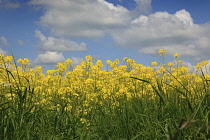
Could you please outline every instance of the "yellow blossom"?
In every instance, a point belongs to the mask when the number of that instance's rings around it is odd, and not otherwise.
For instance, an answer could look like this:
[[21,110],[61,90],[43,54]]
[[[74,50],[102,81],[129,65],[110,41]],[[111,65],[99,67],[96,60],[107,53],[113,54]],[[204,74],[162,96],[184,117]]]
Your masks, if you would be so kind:
[[103,64],[101,60],[98,60],[96,63],[96,65],[100,68],[104,67],[103,66]]
[[92,61],[92,57],[89,55],[85,57],[86,61]]
[[208,60],[204,60],[203,62],[202,60],[203,65],[208,65],[209,61]]
[[178,64],[181,64],[185,61],[182,60],[178,60]]
[[66,65],[71,65],[72,64],[72,60],[71,59],[67,59],[65,62]]
[[177,53],[176,53],[172,55],[175,57],[173,58],[177,59],[181,56]]
[[173,65],[172,61],[171,63],[170,61],[167,65],[169,66],[167,67],[172,67]]
[[12,63],[13,59],[13,57],[11,56],[7,56],[3,59],[5,59],[5,62],[9,64]]
[[155,66],[158,65],[157,61],[153,61],[152,63],[151,61],[151,65]]
[[159,55],[162,56],[164,56],[166,53],[165,49],[160,49],[159,51]]

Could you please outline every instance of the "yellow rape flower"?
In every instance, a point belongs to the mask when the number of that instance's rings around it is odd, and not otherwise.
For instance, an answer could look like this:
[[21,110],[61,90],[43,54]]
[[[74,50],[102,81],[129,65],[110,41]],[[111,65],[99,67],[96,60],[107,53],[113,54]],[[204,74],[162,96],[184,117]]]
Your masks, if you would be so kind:
[[152,63],[151,61],[151,65],[155,66],[158,65],[157,61],[153,61]]
[[72,60],[71,59],[67,59],[65,62],[66,65],[71,65],[72,64]]
[[204,66],[207,65],[208,65],[209,61],[207,60],[206,60],[202,61],[202,62]]
[[165,49],[160,49],[159,51],[159,55],[162,56],[164,56],[166,53]]
[[177,59],[181,56],[177,53],[176,53],[172,55],[175,57],[173,58]]
[[106,61],[107,64],[111,64],[112,62],[109,60]]
[[4,55],[0,54],[0,59],[3,59],[4,57]]
[[23,60],[23,64],[27,65],[30,61],[28,58],[24,58]]
[[114,62],[116,65],[120,64],[120,63],[119,59],[115,59]]
[[169,66],[167,67],[172,67],[173,65],[172,61],[171,63],[170,61],[167,65]]
[[63,72],[66,71],[67,68],[66,67],[65,63],[59,62],[61,63],[59,63],[55,66],[57,67],[59,72]]
[[5,59],[5,62],[9,64],[12,63],[13,59],[13,57],[11,56],[7,56],[3,59]]
[[40,73],[42,73],[42,66],[39,66],[35,67],[35,72]]
[[103,66],[103,64],[101,60],[99,60],[96,62],[96,66],[98,66],[100,68],[104,67]]
[[178,64],[182,64],[184,61],[183,60],[179,60],[178,63]]
[[129,59],[126,61],[130,64],[135,63],[135,60],[131,59]]
[[87,119],[83,118],[80,118],[80,122],[83,124],[87,122]]
[[89,55],[85,57],[86,61],[92,61],[92,57]]
[[123,60],[126,61],[128,60],[128,57],[124,57]]
[[160,67],[160,72],[165,73],[166,72],[166,68],[163,66]]

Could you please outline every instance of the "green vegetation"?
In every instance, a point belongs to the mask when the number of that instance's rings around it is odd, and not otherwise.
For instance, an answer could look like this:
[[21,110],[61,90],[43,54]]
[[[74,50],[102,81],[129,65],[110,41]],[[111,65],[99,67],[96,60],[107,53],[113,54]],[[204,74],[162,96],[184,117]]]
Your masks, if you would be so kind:
[[[134,60],[125,57],[123,60],[125,64],[121,66],[119,60],[107,61],[110,71],[102,70],[103,64],[100,59],[93,65],[91,56],[87,56],[85,61],[74,67],[71,65],[72,61],[68,59],[63,63],[58,63],[56,70],[49,70],[43,75],[41,66],[31,69],[29,59],[21,59],[17,60],[17,65],[13,57],[0,55],[0,140],[61,140],[65,139],[96,140],[177,140],[196,140],[200,139],[205,140],[210,139],[210,99],[210,75],[202,72],[208,65],[207,60],[197,64],[197,72],[191,74],[188,70],[187,67],[183,66],[178,54],[174,54],[176,64],[170,63],[166,64],[162,63],[152,62],[152,67],[146,67],[140,64],[136,64]],[[162,59],[166,51],[161,49],[159,53]]]

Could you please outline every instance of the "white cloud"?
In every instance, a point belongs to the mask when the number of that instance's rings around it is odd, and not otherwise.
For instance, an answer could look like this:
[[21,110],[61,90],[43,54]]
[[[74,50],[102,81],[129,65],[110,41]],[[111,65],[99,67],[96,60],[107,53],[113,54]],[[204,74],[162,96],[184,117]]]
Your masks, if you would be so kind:
[[7,55],[7,52],[3,50],[0,48],[0,54],[3,55]]
[[78,44],[75,42],[63,39],[63,38],[58,39],[53,37],[47,37],[42,34],[39,30],[36,30],[35,32],[35,36],[40,40],[40,44],[39,46],[40,50],[49,51],[63,52],[64,51],[83,51],[87,50],[86,45],[85,43]]
[[45,65],[49,65],[56,64],[59,62],[64,62],[65,60],[65,59],[62,53],[61,52],[57,53],[59,52],[53,52],[47,51],[46,53],[40,54],[38,55],[34,62],[37,64]]
[[[0,36],[0,47],[8,46],[9,44],[7,40],[4,36]],[[5,55],[7,55],[7,52],[4,50],[0,48],[0,54]]]
[[184,56],[192,56],[195,60],[206,59],[210,55],[210,51],[208,51],[210,48],[210,24],[204,24],[202,25],[194,24],[189,12],[185,10],[180,10],[174,14],[170,14],[167,12],[158,12],[145,16],[142,15],[137,18],[133,20],[129,26],[123,30],[114,31],[112,34],[114,40],[121,46],[137,48],[140,53],[149,54],[157,54],[159,49],[166,49],[169,54],[178,53]]
[[109,3],[104,0],[59,0],[61,1],[55,0],[31,0],[31,4],[37,5],[41,5],[45,9],[45,13],[40,19],[40,23],[44,26],[49,27],[56,35],[68,37],[85,37],[92,38],[103,37],[104,33],[116,28],[121,28],[127,25],[130,21],[132,19],[131,14],[125,7],[119,5],[115,7],[113,4]]
[[[59,0],[61,1],[53,0],[32,0],[30,3],[34,5],[39,5],[44,9],[44,13],[40,20],[41,25],[49,27],[54,34],[66,38],[68,37],[73,38],[96,38],[101,37],[106,33],[110,34],[115,42],[120,46],[136,48],[140,53],[149,54],[157,54],[159,49],[166,49],[169,54],[178,53],[184,56],[189,56],[196,60],[206,59],[210,54],[210,24],[194,24],[193,20],[189,12],[183,9],[173,14],[166,12],[158,12],[150,14],[152,0],[135,0],[137,6],[132,12],[120,5],[116,6],[104,0]],[[61,44],[66,44],[59,39],[51,38],[47,38],[43,35],[40,34],[40,38],[41,42],[59,42]],[[58,49],[42,44],[45,50],[58,51]]]
[[82,58],[77,57],[73,57],[71,58],[72,62],[73,65],[77,65],[81,63],[81,62],[85,60]]
[[8,46],[9,44],[7,40],[4,36],[1,36],[0,39],[0,46]]
[[183,9],[184,10],[177,11],[175,14],[175,16],[187,26],[189,26],[193,25],[193,20],[190,14],[190,13]]
[[23,44],[24,46],[24,42],[21,40],[17,40],[17,43],[22,46]]

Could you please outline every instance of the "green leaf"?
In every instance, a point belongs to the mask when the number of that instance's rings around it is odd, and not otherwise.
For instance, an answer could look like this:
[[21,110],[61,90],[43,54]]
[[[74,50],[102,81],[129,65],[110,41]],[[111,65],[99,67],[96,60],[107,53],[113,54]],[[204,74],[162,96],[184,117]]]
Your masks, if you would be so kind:
[[131,78],[142,81],[143,82],[149,83],[150,85],[150,82],[146,80],[141,79],[134,77],[129,77]]
[[142,79],[141,79],[134,77],[129,77],[131,78],[142,81],[143,82],[145,82],[151,85],[153,89],[158,95],[160,97],[161,101],[165,103],[165,99],[163,94],[158,91],[155,87],[155,86],[152,85],[149,81]]

